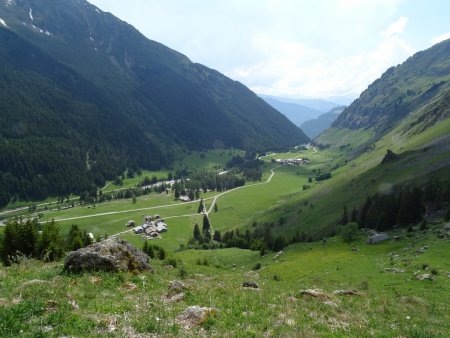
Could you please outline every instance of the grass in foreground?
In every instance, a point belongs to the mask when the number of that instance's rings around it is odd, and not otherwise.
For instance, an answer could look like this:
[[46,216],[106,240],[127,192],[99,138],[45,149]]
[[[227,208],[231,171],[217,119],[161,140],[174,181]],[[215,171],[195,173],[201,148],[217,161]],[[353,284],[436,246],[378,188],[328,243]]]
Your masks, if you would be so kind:
[[[320,243],[300,244],[290,247],[276,261],[271,253],[261,259],[257,253],[246,250],[230,249],[207,251],[184,251],[174,254],[177,267],[169,267],[158,261],[152,262],[156,272],[137,275],[124,273],[114,274],[101,273],[74,275],[62,274],[62,263],[45,264],[29,260],[9,268],[0,268],[0,333],[1,337],[60,336],[147,336],[151,335],[188,336],[295,336],[320,337],[324,336],[351,337],[375,336],[444,337],[450,330],[450,315],[448,308],[450,289],[449,269],[450,253],[448,241],[437,239],[433,231],[426,234],[414,233],[411,238],[369,246],[360,241],[352,244],[344,244],[334,237],[325,246]],[[186,330],[175,321],[176,316],[191,304],[217,308],[217,314],[198,327]],[[183,278],[188,287],[183,300],[172,303],[165,302],[169,281]],[[326,296],[317,298],[300,295],[300,289],[319,288],[324,290]],[[419,281],[414,278],[415,272],[436,274],[434,281]],[[356,290],[359,296],[336,296],[331,293],[337,289]],[[245,289],[241,287],[242,281],[255,281],[261,290]],[[405,269],[403,273],[384,272],[384,268]],[[417,249],[426,245],[430,248],[418,255]],[[259,262],[263,266],[258,272],[251,269]],[[360,251],[351,251],[356,246]]]

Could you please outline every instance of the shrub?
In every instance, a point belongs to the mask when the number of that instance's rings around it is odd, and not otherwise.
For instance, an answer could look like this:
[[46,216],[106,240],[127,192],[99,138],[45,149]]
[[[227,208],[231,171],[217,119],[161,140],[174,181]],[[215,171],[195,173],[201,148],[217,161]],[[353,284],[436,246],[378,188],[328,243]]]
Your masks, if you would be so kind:
[[342,226],[342,227],[340,231],[340,235],[343,241],[349,243],[355,240],[359,233],[359,228],[357,223],[352,222]]
[[259,262],[255,264],[252,269],[255,271],[261,269],[261,262],[260,264]]

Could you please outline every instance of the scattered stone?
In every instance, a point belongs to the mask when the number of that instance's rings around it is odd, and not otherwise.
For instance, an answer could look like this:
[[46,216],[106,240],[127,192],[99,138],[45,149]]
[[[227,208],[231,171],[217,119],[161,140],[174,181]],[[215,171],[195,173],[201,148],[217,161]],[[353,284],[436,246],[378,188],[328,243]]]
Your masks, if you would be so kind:
[[90,283],[95,285],[99,285],[101,283],[102,279],[99,277],[95,276],[91,276],[89,279]]
[[214,317],[217,313],[217,310],[214,308],[201,307],[196,305],[195,306],[191,306],[186,309],[182,312],[176,317],[176,322],[186,329],[189,329],[202,324],[206,322],[210,318]]
[[279,251],[273,258],[273,260],[275,260],[279,258],[284,252],[283,251]]
[[22,287],[34,285],[44,284],[48,284],[49,282],[49,281],[34,279],[33,280],[27,281],[22,285]]
[[338,306],[339,305],[335,302],[330,300],[325,300],[323,303],[330,306],[337,308]]
[[448,278],[450,278],[450,272],[448,272],[447,275]]
[[65,261],[64,270],[69,272],[96,271],[116,272],[121,271],[125,272],[130,271],[153,271],[148,262],[149,258],[147,254],[136,248],[126,241],[118,238],[109,238],[105,240],[69,253]]
[[244,277],[249,278],[259,278],[260,276],[258,272],[256,271],[248,271],[244,273]]
[[259,289],[259,286],[254,282],[248,281],[246,281],[242,283],[242,287],[244,288],[248,288]]
[[352,251],[356,252],[360,250],[359,248],[354,247],[353,246]]
[[171,294],[166,295],[166,297],[162,300],[166,303],[171,303],[183,301],[185,297],[185,295],[182,291],[181,293],[171,296],[169,295]]
[[422,280],[420,281],[426,280],[433,281],[435,277],[431,274],[420,274],[422,275],[417,275],[415,278],[418,280]]
[[41,327],[41,329],[44,333],[48,333],[52,331],[53,329],[53,327],[48,325],[46,326]]
[[57,308],[57,302],[54,300],[49,300],[46,302],[46,306],[45,310],[48,312],[51,312],[56,310]]
[[425,253],[425,250],[421,248],[417,250],[416,249],[416,253],[421,254]]
[[336,290],[332,292],[334,293],[332,294],[337,295],[354,296],[359,296],[362,294],[359,291],[355,290]]
[[138,288],[137,285],[131,282],[127,282],[121,286],[120,289],[122,290],[129,291],[133,291],[137,289]]
[[75,300],[73,298],[71,294],[67,294],[68,301],[68,305],[69,303],[73,308],[74,309],[79,309],[79,307]]
[[386,272],[400,273],[404,273],[407,272],[403,269],[395,268],[385,268],[382,270]]
[[328,299],[330,297],[321,289],[306,289],[300,291],[300,294],[304,296],[310,296],[316,298],[324,299]]
[[169,283],[169,291],[177,293],[187,289],[187,286],[182,281],[174,280]]
[[394,241],[399,241],[403,238],[402,237],[397,235],[393,237]]

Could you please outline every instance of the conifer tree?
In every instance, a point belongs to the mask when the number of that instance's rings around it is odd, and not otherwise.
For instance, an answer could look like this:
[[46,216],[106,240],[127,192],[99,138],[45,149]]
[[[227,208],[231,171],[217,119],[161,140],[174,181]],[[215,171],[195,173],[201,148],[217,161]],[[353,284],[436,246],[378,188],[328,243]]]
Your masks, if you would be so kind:
[[57,260],[63,256],[64,252],[64,242],[60,234],[60,230],[58,224],[53,220],[44,224],[41,237],[38,244],[38,253],[41,259],[48,261],[52,261]]
[[201,198],[198,208],[197,213],[201,213],[204,209],[204,205],[203,198]]
[[195,223],[193,232],[193,236],[195,241],[199,241],[201,237],[201,235],[199,227],[197,223]]

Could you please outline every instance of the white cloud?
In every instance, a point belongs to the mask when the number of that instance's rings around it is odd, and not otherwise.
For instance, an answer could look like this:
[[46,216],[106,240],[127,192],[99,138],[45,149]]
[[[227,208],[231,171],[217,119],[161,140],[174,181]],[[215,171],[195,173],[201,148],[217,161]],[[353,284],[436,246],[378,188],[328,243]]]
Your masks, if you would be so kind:
[[190,0],[184,0],[163,2],[155,0],[131,0],[124,5],[123,0],[89,0],[112,11],[133,24],[147,36],[185,54],[192,60],[216,69],[243,83],[258,93],[278,95],[321,97],[348,94],[362,91],[389,67],[403,61],[414,52],[403,36],[409,20],[397,11],[402,0],[338,0],[310,1],[288,0],[238,0],[201,2]]
[[336,57],[323,49],[311,48],[295,41],[287,41],[269,40],[269,37],[259,38],[255,43],[255,50],[264,57],[260,62],[244,67],[239,67],[227,72],[227,75],[246,84],[257,93],[280,96],[327,97],[337,95],[345,95],[362,92],[372,82],[377,78],[388,68],[401,62],[414,53],[414,49],[404,40],[398,36],[384,36],[374,48],[366,51]]
[[445,40],[450,39],[450,32],[443,34],[433,38],[430,41],[433,45],[441,42]]
[[397,35],[403,33],[405,29],[408,22],[408,18],[406,17],[400,17],[397,21],[388,26],[387,29],[384,30],[380,33],[385,36],[390,36]]

